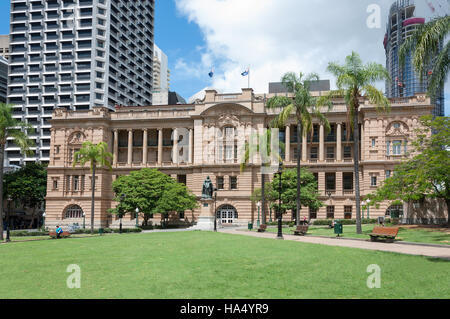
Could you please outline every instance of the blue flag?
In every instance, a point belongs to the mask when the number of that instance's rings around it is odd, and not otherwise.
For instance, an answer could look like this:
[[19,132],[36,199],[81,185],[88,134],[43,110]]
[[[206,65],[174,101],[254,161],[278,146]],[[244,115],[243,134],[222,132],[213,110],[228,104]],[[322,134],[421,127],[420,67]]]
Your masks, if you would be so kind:
[[247,76],[249,73],[249,68],[248,68],[242,73],[240,74],[243,76]]
[[210,78],[212,78],[214,74],[214,69],[212,68],[210,72],[208,74]]

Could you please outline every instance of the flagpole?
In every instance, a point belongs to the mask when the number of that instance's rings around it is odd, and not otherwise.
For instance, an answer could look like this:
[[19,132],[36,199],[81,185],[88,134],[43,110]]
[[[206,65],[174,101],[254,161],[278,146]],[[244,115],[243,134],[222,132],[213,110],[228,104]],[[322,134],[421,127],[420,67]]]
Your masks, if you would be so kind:
[[250,67],[248,67],[248,88],[250,88]]

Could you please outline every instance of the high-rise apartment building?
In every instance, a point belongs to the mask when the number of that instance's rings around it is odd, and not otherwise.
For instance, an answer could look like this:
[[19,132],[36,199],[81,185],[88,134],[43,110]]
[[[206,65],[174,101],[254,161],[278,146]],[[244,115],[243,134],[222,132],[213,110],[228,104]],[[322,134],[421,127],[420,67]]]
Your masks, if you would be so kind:
[[13,141],[9,141],[6,150],[6,164],[20,164],[24,161],[48,161],[50,152],[50,121],[54,108],[64,108],[70,110],[86,110],[95,107],[105,106],[112,109],[117,105],[150,105],[152,100],[154,7],[154,0],[11,0],[10,53],[10,61],[8,97],[9,102],[14,105],[14,116],[29,123],[36,129],[36,133],[30,136],[36,143],[34,156],[24,158]]
[[8,81],[8,61],[4,58],[0,56],[0,103],[7,103],[7,93],[8,85],[7,87]]
[[[412,54],[407,55],[404,66],[402,67],[399,60],[399,51],[401,46],[407,38],[411,36],[417,28],[425,23],[425,19],[414,15],[416,7],[413,0],[397,0],[392,5],[390,9],[386,34],[384,40],[384,45],[386,53],[386,66],[391,77],[391,81],[386,83],[386,93],[389,98],[400,97],[408,97],[413,96],[417,93],[422,93],[427,92],[429,76],[431,73],[431,67],[423,73],[421,81],[419,74],[416,73],[412,62]],[[441,91],[433,102],[435,105],[435,109],[433,113],[436,116],[444,116],[444,94],[443,87]]]

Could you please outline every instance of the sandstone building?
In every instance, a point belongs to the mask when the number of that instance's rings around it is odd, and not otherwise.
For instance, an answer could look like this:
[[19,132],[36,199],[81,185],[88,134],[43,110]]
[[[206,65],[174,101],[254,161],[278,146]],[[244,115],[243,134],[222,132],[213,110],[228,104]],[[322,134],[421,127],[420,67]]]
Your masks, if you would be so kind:
[[[95,218],[96,227],[116,227],[119,222],[106,211],[114,205],[111,184],[119,176],[144,167],[156,168],[185,184],[200,198],[203,182],[208,175],[218,189],[216,208],[219,220],[223,225],[244,224],[257,219],[257,207],[248,199],[253,191],[261,186],[261,161],[257,154],[251,157],[249,165],[244,172],[240,172],[240,160],[244,144],[254,133],[267,127],[277,112],[266,109],[266,101],[274,94],[255,94],[252,89],[243,89],[239,94],[219,94],[214,90],[207,90],[205,98],[188,105],[151,106],[118,108],[115,112],[101,107],[90,110],[73,111],[64,109],[55,110],[51,124],[51,148],[48,172],[48,190],[46,206],[46,223],[48,227],[82,222],[83,211],[87,224],[90,219],[91,174],[88,168],[72,167],[73,154],[79,149],[84,141],[106,142],[114,156],[112,171],[101,169],[97,171]],[[312,219],[335,218],[355,218],[353,162],[353,141],[347,140],[346,107],[343,100],[333,100],[333,108],[327,116],[331,125],[330,133],[326,134],[323,126],[316,123],[313,136],[296,141],[296,122],[294,116],[279,134],[286,146],[284,154],[284,167],[295,168],[297,155],[301,156],[302,165],[306,165],[316,176],[321,199],[326,205],[316,212],[303,207],[300,215]],[[395,165],[404,159],[409,149],[421,116],[432,113],[433,107],[426,95],[422,94],[407,98],[391,98],[391,112],[387,114],[379,113],[367,100],[363,100],[360,114],[361,146],[361,170],[360,181],[362,198],[376,189],[393,171]],[[370,208],[370,217],[384,216],[391,209],[386,202],[378,209]],[[176,217],[188,221],[196,221],[199,211],[180,213]],[[127,215],[123,224],[134,225],[134,217]],[[299,141],[302,147],[301,155],[296,153],[296,146]],[[159,223],[160,216],[154,215],[154,222]],[[287,213],[283,218],[290,220],[293,216]],[[326,92],[313,92],[318,95]]]

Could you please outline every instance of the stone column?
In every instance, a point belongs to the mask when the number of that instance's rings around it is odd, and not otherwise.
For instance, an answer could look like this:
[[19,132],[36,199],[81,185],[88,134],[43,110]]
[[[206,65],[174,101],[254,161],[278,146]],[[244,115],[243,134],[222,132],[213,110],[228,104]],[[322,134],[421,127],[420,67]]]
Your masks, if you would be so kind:
[[162,165],[163,156],[162,151],[163,153],[163,130],[162,128],[158,128],[158,165]]
[[320,128],[319,146],[319,159],[322,163],[324,160],[324,127],[321,123]]
[[304,162],[308,161],[307,160],[307,135],[302,133],[302,156],[301,160]]
[[128,165],[132,165],[133,146],[133,131],[134,130],[130,129],[128,131],[128,162],[127,160]]
[[191,127],[191,129],[189,129],[189,163],[192,164],[193,164],[194,160],[193,156],[194,154],[194,131]]
[[117,129],[115,129],[114,132],[114,136],[113,157],[113,166],[116,166],[118,162],[118,147],[119,133]]
[[285,137],[285,161],[287,162],[291,162],[290,149],[290,125],[288,125],[286,126]]
[[143,166],[146,166],[148,162],[148,129],[144,129],[143,132],[143,162]]
[[336,150],[337,156],[336,158],[338,162],[342,161],[342,123],[337,123],[337,146]]
[[174,141],[173,143],[172,158],[173,156],[172,161],[174,164],[178,164],[178,129],[176,128],[174,129],[173,130],[173,137]]

